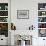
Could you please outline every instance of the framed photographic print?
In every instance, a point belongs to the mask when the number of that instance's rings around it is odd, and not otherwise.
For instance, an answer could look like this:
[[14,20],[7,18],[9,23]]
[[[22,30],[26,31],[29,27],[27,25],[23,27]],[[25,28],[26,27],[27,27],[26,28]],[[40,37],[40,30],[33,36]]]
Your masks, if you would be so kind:
[[39,29],[39,37],[46,37],[46,29]]
[[17,10],[17,19],[29,19],[29,10]]

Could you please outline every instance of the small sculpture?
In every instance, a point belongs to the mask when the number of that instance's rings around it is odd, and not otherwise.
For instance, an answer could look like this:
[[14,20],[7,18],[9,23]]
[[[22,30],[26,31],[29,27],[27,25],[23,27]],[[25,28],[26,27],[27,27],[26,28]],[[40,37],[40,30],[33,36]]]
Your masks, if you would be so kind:
[[13,23],[11,23],[11,30],[16,30],[16,26],[13,25]]
[[35,27],[33,25],[29,27],[29,30],[34,30]]

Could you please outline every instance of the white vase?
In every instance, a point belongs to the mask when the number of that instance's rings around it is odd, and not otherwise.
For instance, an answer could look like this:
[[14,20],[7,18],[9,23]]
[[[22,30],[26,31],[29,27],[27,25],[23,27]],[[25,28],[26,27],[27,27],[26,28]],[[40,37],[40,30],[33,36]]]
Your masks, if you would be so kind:
[[25,46],[25,41],[23,40],[21,40],[21,46]]

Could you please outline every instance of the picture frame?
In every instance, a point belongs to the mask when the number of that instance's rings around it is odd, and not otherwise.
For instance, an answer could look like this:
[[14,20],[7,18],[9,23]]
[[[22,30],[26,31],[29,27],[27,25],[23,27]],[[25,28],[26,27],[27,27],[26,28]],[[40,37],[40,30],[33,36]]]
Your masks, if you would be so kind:
[[46,37],[46,29],[39,29],[39,37]]
[[29,19],[29,10],[17,10],[17,19]]

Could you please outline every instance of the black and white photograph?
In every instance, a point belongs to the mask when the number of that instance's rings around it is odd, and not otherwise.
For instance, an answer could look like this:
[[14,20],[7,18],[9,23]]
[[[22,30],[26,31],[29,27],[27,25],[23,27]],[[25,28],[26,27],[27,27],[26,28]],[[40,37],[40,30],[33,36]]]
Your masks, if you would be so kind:
[[29,10],[17,10],[17,19],[29,19]]

